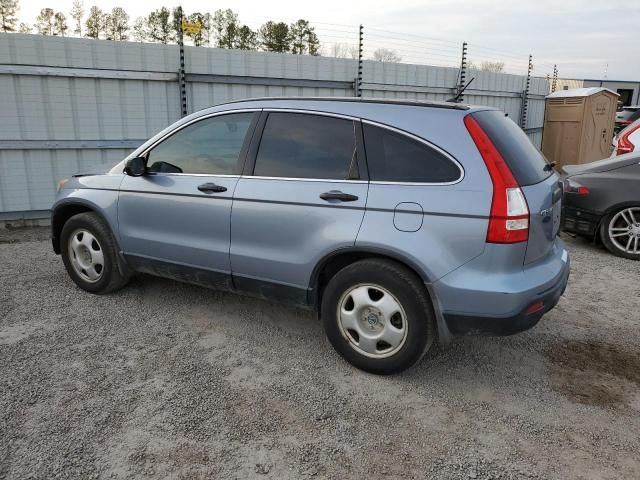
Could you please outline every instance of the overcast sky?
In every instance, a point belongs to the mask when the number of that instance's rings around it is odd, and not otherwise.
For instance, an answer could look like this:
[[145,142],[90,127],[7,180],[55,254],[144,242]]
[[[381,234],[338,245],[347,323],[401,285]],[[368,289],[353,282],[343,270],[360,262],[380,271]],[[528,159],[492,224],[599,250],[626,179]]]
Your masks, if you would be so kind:
[[[239,14],[241,21],[255,28],[268,19],[291,21],[300,17],[315,22],[320,39],[327,47],[333,42],[355,41],[357,24],[365,25],[365,37],[371,47],[385,46],[396,49],[406,63],[454,64],[460,43],[465,39],[469,44],[469,56],[476,62],[484,60],[504,61],[508,71],[526,70],[526,55],[532,52],[537,72],[547,72],[557,63],[560,77],[575,78],[604,78],[627,80],[640,80],[640,0],[475,0],[459,1],[437,0],[402,0],[395,2],[387,0],[350,1],[346,0],[298,1],[235,0],[226,2],[212,2],[201,0],[151,0],[141,1],[85,0],[85,10],[94,4],[105,10],[121,5],[129,14],[132,20],[162,6],[173,7],[181,3],[186,12],[211,12],[218,8],[231,8]],[[41,8],[50,7],[68,14],[73,0],[21,0],[20,20],[32,24]]]

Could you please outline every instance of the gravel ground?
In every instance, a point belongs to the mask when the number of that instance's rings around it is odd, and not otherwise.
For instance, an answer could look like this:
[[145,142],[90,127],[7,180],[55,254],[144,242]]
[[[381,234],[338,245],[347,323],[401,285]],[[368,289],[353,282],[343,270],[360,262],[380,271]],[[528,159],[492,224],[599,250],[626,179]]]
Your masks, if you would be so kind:
[[559,304],[534,330],[509,338],[460,338],[447,348],[434,348],[419,366],[398,376],[378,377],[355,370],[337,356],[324,338],[320,323],[311,312],[148,277],[137,278],[120,293],[96,297],[78,290],[65,273],[61,260],[53,254],[44,230],[37,230],[0,232],[0,478],[340,478],[500,479],[523,478],[640,478],[640,263],[619,259],[582,240],[568,238],[573,264],[570,284]]

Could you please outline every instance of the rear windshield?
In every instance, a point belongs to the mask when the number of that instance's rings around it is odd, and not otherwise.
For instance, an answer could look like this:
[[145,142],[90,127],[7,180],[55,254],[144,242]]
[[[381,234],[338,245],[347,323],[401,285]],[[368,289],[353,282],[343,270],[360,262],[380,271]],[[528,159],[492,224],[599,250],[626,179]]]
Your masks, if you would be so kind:
[[546,160],[542,153],[533,145],[523,130],[502,112],[498,111],[480,111],[472,114],[473,118],[477,121],[496,147],[510,168],[516,180],[521,186],[532,185],[543,181],[552,174],[552,170],[545,171]]

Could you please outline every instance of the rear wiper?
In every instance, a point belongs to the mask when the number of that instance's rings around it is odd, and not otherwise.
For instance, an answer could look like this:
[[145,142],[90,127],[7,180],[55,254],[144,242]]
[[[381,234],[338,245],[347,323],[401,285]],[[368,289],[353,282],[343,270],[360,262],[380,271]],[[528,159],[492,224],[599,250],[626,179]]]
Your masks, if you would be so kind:
[[557,163],[555,162],[550,162],[546,164],[543,169],[546,173],[546,171],[551,171],[555,167]]

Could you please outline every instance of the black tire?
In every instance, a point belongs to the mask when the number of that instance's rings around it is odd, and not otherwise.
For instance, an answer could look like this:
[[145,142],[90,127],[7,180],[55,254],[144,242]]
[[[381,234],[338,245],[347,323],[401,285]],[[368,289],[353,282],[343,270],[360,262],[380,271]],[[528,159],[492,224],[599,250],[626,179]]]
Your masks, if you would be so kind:
[[[436,338],[436,323],[432,305],[422,281],[415,274],[405,267],[393,261],[385,259],[366,259],[352,264],[339,271],[329,282],[322,296],[321,317],[326,334],[330,342],[339,354],[351,364],[365,371],[378,374],[392,374],[408,369],[420,361]],[[407,332],[403,344],[389,356],[382,358],[372,358],[358,351],[348,332],[341,327],[338,312],[340,300],[352,289],[363,284],[378,285],[387,290],[402,308],[406,315]]]
[[[625,252],[614,243],[609,234],[609,226],[616,216],[620,211],[626,210],[630,207],[625,207],[612,212],[611,212],[605,216],[602,220],[600,228],[600,237],[602,242],[609,252],[617,256],[633,260],[640,260],[640,253],[635,253]],[[636,213],[636,220],[640,223],[640,219]],[[636,212],[640,209],[639,207],[632,207],[635,208]],[[640,245],[640,238],[637,239]],[[622,225],[618,223],[617,226]]]
[[[64,224],[61,234],[61,253],[65,267],[70,277],[81,289],[94,294],[104,294],[116,291],[126,285],[130,278],[129,274],[123,272],[118,264],[118,247],[109,227],[100,216],[94,213],[81,213],[72,217]],[[98,243],[96,250],[102,253],[103,261],[99,279],[93,282],[85,280],[76,270],[72,264],[71,255],[75,254],[69,248],[71,236],[80,230],[86,231],[94,236]]]

